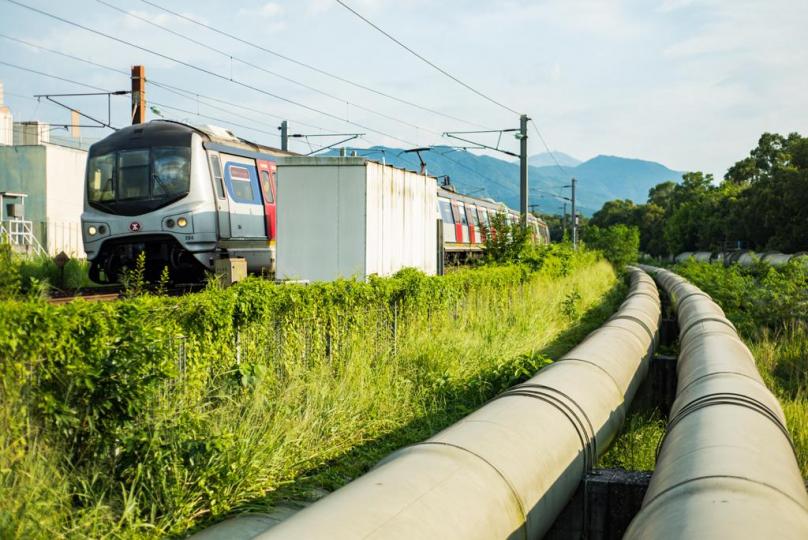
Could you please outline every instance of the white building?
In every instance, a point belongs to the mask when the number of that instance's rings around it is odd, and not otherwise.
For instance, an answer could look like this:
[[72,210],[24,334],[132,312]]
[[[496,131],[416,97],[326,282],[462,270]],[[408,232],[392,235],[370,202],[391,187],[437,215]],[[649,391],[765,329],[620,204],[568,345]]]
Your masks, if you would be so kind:
[[3,196],[0,217],[2,228],[7,233],[28,228],[47,254],[54,255],[62,251],[71,256],[84,257],[80,219],[83,207],[84,181],[87,151],[70,145],[78,143],[68,139],[58,143],[50,136],[51,130],[50,125],[39,122],[22,122],[12,123],[11,113],[3,104],[0,90],[0,192]]

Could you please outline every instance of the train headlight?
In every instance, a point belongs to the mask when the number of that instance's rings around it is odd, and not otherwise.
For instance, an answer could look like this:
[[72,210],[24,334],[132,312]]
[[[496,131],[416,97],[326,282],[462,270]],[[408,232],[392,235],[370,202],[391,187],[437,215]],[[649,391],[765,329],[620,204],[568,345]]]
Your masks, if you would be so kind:
[[177,219],[177,225],[182,228],[186,227],[188,223],[186,218],[185,217],[181,217]]
[[95,236],[98,232],[97,227],[90,225],[87,230],[89,236]]
[[175,224],[175,221],[172,219],[170,218],[165,221],[165,223],[166,227],[171,228],[173,228]]
[[107,230],[106,226],[104,225],[100,225],[98,228],[98,233],[102,235],[106,234]]

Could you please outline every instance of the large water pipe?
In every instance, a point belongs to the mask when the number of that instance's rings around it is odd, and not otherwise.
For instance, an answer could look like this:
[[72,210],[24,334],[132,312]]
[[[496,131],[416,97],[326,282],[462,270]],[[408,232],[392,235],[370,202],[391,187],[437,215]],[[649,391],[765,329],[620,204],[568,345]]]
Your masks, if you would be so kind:
[[808,497],[795,456],[780,404],[761,379],[752,355],[718,305],[699,289],[674,273],[662,269],[643,267],[653,275],[668,294],[676,311],[680,330],[680,349],[677,367],[677,394],[657,459],[656,467],[640,511],[631,524],[623,539],[738,538],[808,539]]
[[502,393],[475,412],[426,441],[396,451],[363,476],[260,534],[253,529],[239,537],[239,523],[218,525],[216,538],[312,539],[534,539],[543,536],[570,499],[585,474],[618,433],[630,403],[647,370],[648,362],[657,342],[660,308],[657,288],[650,276],[632,267],[629,294],[614,316],[558,361],[542,369],[533,378]]
[[684,252],[675,256],[673,260],[677,263],[682,263],[692,258],[699,262],[706,262],[723,263],[728,266],[732,264],[737,264],[741,266],[751,266],[757,262],[763,262],[776,267],[784,266],[793,260],[803,257],[804,264],[808,265],[808,259],[805,252],[801,252],[794,254],[786,254],[778,252],[768,252],[758,253],[751,251],[732,251],[728,252]]

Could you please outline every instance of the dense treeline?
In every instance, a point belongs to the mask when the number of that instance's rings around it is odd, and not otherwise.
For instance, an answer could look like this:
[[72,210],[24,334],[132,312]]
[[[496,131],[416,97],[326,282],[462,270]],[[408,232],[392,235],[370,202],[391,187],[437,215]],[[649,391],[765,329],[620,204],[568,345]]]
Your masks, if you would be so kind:
[[733,165],[720,183],[716,184],[712,176],[698,171],[684,174],[682,183],[664,182],[650,189],[647,203],[637,205],[629,200],[608,201],[592,218],[589,224],[604,227],[619,224],[636,226],[640,232],[640,250],[658,256],[693,250],[718,250],[737,247],[758,250],[777,250],[785,252],[795,252],[808,249],[808,139],[795,133],[786,136],[764,133],[750,155]]

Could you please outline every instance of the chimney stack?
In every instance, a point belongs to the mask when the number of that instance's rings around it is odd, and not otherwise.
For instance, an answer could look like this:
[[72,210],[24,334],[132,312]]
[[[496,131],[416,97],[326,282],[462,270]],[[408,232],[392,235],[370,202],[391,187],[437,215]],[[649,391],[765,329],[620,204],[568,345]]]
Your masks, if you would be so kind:
[[145,85],[145,67],[141,65],[132,66],[131,75],[132,124],[139,124],[146,122],[146,108]]
[[10,110],[4,103],[4,89],[2,81],[0,81],[0,145],[13,145],[13,118]]
[[71,110],[71,115],[70,130],[71,136],[75,139],[80,139],[80,115],[78,110]]

